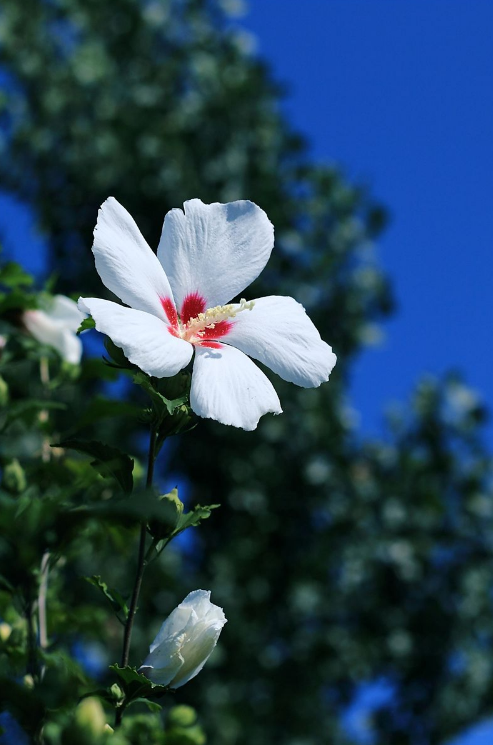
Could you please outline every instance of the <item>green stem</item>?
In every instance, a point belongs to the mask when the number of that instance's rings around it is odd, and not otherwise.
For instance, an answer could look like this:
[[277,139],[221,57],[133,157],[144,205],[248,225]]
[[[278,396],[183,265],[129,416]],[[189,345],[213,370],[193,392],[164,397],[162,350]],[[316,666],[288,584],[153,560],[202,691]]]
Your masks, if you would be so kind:
[[34,680],[38,680],[38,668],[37,649],[36,632],[34,623],[35,605],[30,590],[28,599],[25,608],[25,612],[27,624],[28,638],[28,650],[27,673],[31,675]]
[[[132,632],[140,591],[145,570],[149,557],[146,551],[147,524],[144,520],[141,525],[136,575],[124,632],[123,646],[121,662],[121,667],[125,667],[128,665]],[[156,453],[156,442],[157,434],[155,426],[151,424],[149,447],[146,486],[148,489],[152,486]],[[124,707],[122,706],[117,710],[115,722],[115,728],[120,725],[123,715]]]

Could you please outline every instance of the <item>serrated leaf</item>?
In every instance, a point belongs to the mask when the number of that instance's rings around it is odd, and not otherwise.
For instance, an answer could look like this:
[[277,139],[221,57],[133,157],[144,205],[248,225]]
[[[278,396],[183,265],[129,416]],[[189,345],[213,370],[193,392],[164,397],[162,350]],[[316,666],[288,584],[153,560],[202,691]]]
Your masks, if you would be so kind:
[[115,664],[110,666],[110,669],[116,672],[125,693],[126,701],[126,705],[133,701],[142,698],[146,699],[150,696],[157,697],[164,695],[170,690],[168,686],[163,686],[153,683],[136,669],[129,666],[122,668]]
[[98,441],[86,441],[70,439],[51,447],[60,447],[72,449],[95,458],[94,462],[91,463],[98,471],[102,476],[112,476],[119,484],[124,492],[129,493],[133,490],[133,473],[134,461],[126,454],[116,448],[102,443]]
[[102,579],[100,575],[94,575],[91,577],[84,577],[88,582],[100,590],[110,603],[113,609],[117,613],[122,611],[126,620],[129,610],[125,600],[119,591],[113,588],[109,588],[107,584]]
[[78,335],[87,330],[94,329],[96,325],[94,319],[90,316],[89,316],[83,320],[80,325],[76,332],[77,334]]
[[188,528],[198,526],[202,520],[209,518],[212,510],[221,506],[218,504],[217,504],[203,506],[197,505],[190,511],[181,515],[176,526],[175,530],[172,535],[174,537]]

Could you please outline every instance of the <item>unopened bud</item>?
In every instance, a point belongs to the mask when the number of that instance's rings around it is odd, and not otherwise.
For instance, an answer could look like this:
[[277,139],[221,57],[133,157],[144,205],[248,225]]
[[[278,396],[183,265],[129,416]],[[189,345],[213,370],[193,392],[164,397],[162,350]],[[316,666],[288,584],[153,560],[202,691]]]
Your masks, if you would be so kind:
[[89,697],[82,700],[77,707],[75,713],[75,722],[81,727],[86,729],[96,736],[104,731],[106,720],[103,708],[100,701],[95,697]]
[[77,706],[72,720],[63,730],[61,739],[62,745],[94,745],[105,742],[106,738],[106,720],[103,708],[98,698],[94,697],[89,697],[82,700]]
[[115,683],[111,686],[110,691],[112,696],[116,701],[120,701],[124,698],[124,694],[122,690],[119,685]]
[[167,716],[167,725],[169,728],[174,727],[189,727],[195,724],[197,719],[197,715],[195,711],[191,706],[185,705],[179,705],[173,707],[169,712]]

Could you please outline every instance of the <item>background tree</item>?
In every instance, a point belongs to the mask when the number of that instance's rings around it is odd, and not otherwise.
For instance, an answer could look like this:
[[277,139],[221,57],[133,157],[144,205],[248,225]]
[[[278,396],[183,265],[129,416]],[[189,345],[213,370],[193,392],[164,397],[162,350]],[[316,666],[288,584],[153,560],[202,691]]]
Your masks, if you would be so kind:
[[[174,605],[174,594],[201,585],[211,587],[229,619],[213,671],[183,691],[183,698],[197,705],[214,743],[281,743],[291,745],[349,742],[339,717],[363,681],[386,680],[394,694],[376,714],[372,725],[378,738],[393,745],[443,742],[465,725],[490,712],[492,610],[491,605],[491,463],[478,431],[485,413],[458,379],[421,383],[408,410],[394,420],[384,442],[363,443],[355,430],[345,391],[354,357],[372,334],[372,325],[392,309],[390,288],[373,256],[372,242],[385,223],[385,212],[335,170],[311,164],[301,139],[280,113],[281,90],[263,64],[249,56],[244,37],[218,2],[202,0],[51,0],[3,1],[0,11],[0,62],[5,79],[1,133],[0,186],[30,203],[51,244],[51,266],[60,272],[58,290],[90,294],[95,275],[89,253],[98,205],[111,193],[131,212],[151,245],[156,245],[165,211],[194,196],[208,202],[250,198],[265,210],[276,227],[276,250],[253,294],[289,294],[303,302],[324,338],[332,344],[340,360],[330,384],[309,392],[275,381],[285,412],[280,418],[264,418],[254,436],[202,421],[192,436],[168,452],[174,473],[185,473],[189,502],[222,502],[223,506],[195,539],[168,553],[149,573],[150,592],[134,639],[144,655],[153,628]],[[79,557],[74,574],[90,574],[91,558]],[[127,441],[138,450],[140,429],[128,430]],[[105,564],[110,578],[119,572],[110,554]],[[83,629],[86,640],[109,631]],[[66,600],[81,603],[80,588]]]

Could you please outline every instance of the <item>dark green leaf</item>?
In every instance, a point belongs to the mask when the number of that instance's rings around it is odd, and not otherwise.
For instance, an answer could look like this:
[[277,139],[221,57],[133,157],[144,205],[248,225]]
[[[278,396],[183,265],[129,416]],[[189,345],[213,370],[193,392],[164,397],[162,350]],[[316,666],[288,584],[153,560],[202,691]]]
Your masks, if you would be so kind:
[[113,588],[109,588],[107,584],[103,581],[99,575],[94,575],[91,577],[84,577],[88,582],[100,590],[110,603],[113,609],[117,613],[122,611],[126,620],[128,613],[128,607],[125,600],[119,591]]
[[81,701],[86,698],[97,697],[110,704],[115,705],[115,698],[112,694],[110,689],[100,688],[102,689],[97,689],[83,694],[80,698]]
[[146,705],[148,709],[154,713],[157,713],[162,710],[162,706],[156,702],[148,699],[144,697],[139,697],[130,701],[127,707],[136,704],[142,704]]
[[92,464],[102,476],[112,476],[119,484],[124,492],[131,493],[133,486],[133,475],[134,460],[116,448],[97,441],[86,441],[71,439],[52,446],[72,449],[90,456],[95,459]]
[[155,495],[149,492],[143,492],[121,499],[114,499],[91,505],[78,508],[72,511],[74,514],[92,516],[104,519],[113,520],[122,524],[132,525],[144,521],[156,521],[164,526],[168,526],[172,531],[176,524],[176,510],[173,504],[165,500],[160,501]]
[[98,396],[92,400],[77,424],[78,428],[81,429],[95,422],[105,418],[110,418],[120,416],[131,416],[136,418],[142,414],[142,409],[138,406],[128,402],[106,398],[102,396]]
[[162,686],[153,683],[135,668],[129,666],[122,668],[115,664],[110,667],[117,675],[125,694],[127,705],[132,701],[142,698],[157,697],[164,695],[170,690],[168,686]]
[[176,409],[186,403],[188,399],[188,395],[186,394],[174,399],[169,399],[157,391],[153,385],[150,378],[146,374],[139,372],[134,375],[133,382],[140,386],[147,392],[151,399],[154,407],[159,418],[163,418],[167,414],[172,415]]
[[113,367],[121,368],[122,370],[137,369],[127,358],[121,348],[114,344],[112,340],[108,337],[106,337],[104,343],[106,349],[112,361],[105,360],[105,363]]
[[67,408],[66,404],[59,402],[43,400],[29,399],[20,401],[10,404],[6,413],[0,426],[0,431],[3,431],[15,421],[19,419],[25,422],[30,422],[33,416],[37,415],[39,411],[48,410],[64,410]]

